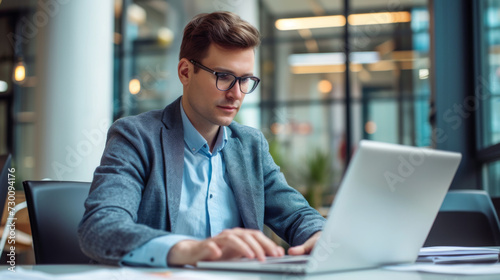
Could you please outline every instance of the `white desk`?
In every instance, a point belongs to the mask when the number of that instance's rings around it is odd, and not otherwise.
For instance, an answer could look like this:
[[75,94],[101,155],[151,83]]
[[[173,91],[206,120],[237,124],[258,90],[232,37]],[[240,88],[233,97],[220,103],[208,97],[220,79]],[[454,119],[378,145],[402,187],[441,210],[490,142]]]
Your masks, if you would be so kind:
[[[347,272],[323,274],[307,276],[260,273],[250,273],[202,270],[190,269],[164,269],[142,268],[137,268],[138,270],[152,272],[157,272],[172,271],[173,273],[191,271],[200,273],[200,276],[209,274],[211,275],[229,277],[236,279],[241,278],[245,279],[280,280],[296,280],[300,279],[325,280],[329,279],[349,280],[353,279],[358,280],[368,280],[372,279],[379,280],[457,280],[465,279],[484,280],[496,280],[500,279],[500,275],[485,275],[475,276],[454,275],[436,274],[413,272],[397,272],[380,269],[364,270]],[[27,270],[33,270],[40,271],[52,274],[65,274],[70,273],[85,272],[97,269],[120,269],[115,267],[96,265],[21,265],[16,267],[20,267]],[[0,265],[0,271],[6,271],[8,266],[4,265]]]

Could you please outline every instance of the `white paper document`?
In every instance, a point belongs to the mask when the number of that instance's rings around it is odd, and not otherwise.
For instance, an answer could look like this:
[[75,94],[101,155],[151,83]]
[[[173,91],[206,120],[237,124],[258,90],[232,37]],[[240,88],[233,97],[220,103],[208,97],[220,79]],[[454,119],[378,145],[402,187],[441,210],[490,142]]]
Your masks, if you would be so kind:
[[470,247],[448,246],[434,246],[432,247],[425,247],[420,250],[419,256],[434,256],[457,255],[467,255],[488,254],[494,253],[499,255],[500,249],[495,248],[481,247]]
[[417,264],[397,265],[384,267],[384,269],[403,272],[416,271],[432,273],[446,274],[465,275],[475,275],[500,274],[500,263],[492,264],[454,264],[450,265],[418,263]]
[[19,280],[23,280],[27,279],[34,280],[72,280],[87,279],[98,280],[119,279],[124,280],[133,279],[156,280],[164,278],[158,276],[152,275],[126,268],[118,269],[100,269],[83,272],[64,274],[54,274],[38,271],[20,268],[18,267],[15,272],[9,271],[7,270],[0,272],[0,279]]
[[420,249],[419,257],[416,264],[406,264],[402,265],[386,266],[385,269],[400,271],[417,271],[434,273],[466,275],[500,274],[500,268],[499,257],[500,249],[493,248],[475,247],[440,246],[438,247],[428,247]]
[[12,272],[7,270],[0,272],[0,279],[19,280],[90,280],[108,280],[112,279],[129,280],[134,280],[138,279],[145,280],[159,280],[163,279],[174,280],[192,280],[196,279],[213,280],[230,280],[234,279],[243,280],[256,280],[256,277],[235,277],[215,275],[204,272],[191,271],[169,272],[160,272],[156,273],[128,268],[104,269],[99,269],[83,272],[64,274],[53,274],[39,271],[27,270],[29,269],[16,268],[16,272]]
[[427,247],[421,249],[418,257],[417,262],[432,262],[435,264],[462,264],[485,263],[495,263],[499,261],[499,256],[500,250],[494,248],[472,247],[438,246],[440,247]]

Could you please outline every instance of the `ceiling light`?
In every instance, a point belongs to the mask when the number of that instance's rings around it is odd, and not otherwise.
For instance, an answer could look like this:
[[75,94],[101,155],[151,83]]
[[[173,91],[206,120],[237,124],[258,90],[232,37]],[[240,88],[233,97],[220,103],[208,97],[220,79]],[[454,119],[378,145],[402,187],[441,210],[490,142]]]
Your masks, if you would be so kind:
[[389,12],[375,13],[357,14],[353,14],[348,16],[348,21],[350,25],[371,25],[386,24],[407,22],[411,22],[411,13],[404,11],[402,12]]
[[350,71],[353,72],[358,72],[362,71],[363,67],[362,64],[354,63],[350,63]]
[[[295,18],[276,19],[275,26],[278,30],[295,30],[306,29],[323,28],[340,27],[345,26],[346,22],[345,17],[341,15],[332,15],[328,16],[307,17]],[[377,13],[353,14],[348,16],[349,25],[371,25],[386,24],[406,22],[411,22],[411,12],[403,11],[401,12],[385,12]]]
[[323,65],[337,65],[345,63],[345,54],[340,52],[336,53],[313,53],[295,54],[291,54],[288,58],[289,65],[294,66],[300,66]]
[[[288,61],[291,66],[301,66],[324,65],[336,65],[345,64],[345,54],[341,52],[337,52],[335,53],[312,53],[296,54],[292,54],[288,57]],[[350,53],[350,59],[352,63],[359,64],[365,64],[374,63],[380,60],[378,52],[373,51],[371,52],[354,52]]]
[[321,65],[299,66],[292,66],[290,71],[294,74],[307,74],[328,73],[341,73],[345,72],[345,67],[344,63],[339,65]]
[[368,65],[369,71],[391,71],[395,69],[394,61],[384,60],[382,61],[381,61],[374,63]]
[[6,82],[2,80],[0,80],[0,92],[6,92],[8,88],[8,86],[7,82]]
[[24,64],[21,60],[20,63],[19,61],[15,67],[13,77],[15,82],[22,82],[25,80],[26,76],[26,69]]
[[423,80],[424,79],[428,79],[429,77],[429,69],[419,69],[419,79]]
[[127,8],[127,19],[128,21],[138,25],[144,24],[146,22],[147,14],[144,8],[136,4],[130,4]]
[[132,95],[134,95],[138,94],[141,90],[141,84],[139,80],[134,78],[135,79],[131,79],[129,83],[129,90]]
[[328,80],[322,80],[318,82],[317,88],[320,93],[324,95],[325,95],[331,92],[333,87],[331,82]]
[[157,33],[157,37],[158,43],[162,46],[167,47],[171,45],[174,39],[174,34],[172,30],[166,27],[160,27]]
[[333,16],[306,17],[298,18],[278,19],[275,23],[276,28],[279,30],[293,30],[313,28],[320,28],[337,27],[344,26],[346,22],[345,17],[341,15],[335,15]]

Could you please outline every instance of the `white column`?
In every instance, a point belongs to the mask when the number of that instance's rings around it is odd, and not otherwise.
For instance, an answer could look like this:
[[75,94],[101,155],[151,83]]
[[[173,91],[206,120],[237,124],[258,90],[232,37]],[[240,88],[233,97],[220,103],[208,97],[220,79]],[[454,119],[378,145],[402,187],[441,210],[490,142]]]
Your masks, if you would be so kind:
[[35,123],[35,179],[49,178],[56,180],[72,180],[91,181],[93,172],[98,164],[103,151],[106,134],[112,119],[113,19],[113,0],[88,0],[82,1],[60,0],[40,1],[37,12],[41,18],[46,15],[47,21],[40,21],[39,31],[37,35],[36,72],[39,82],[36,90],[35,107],[36,118]]

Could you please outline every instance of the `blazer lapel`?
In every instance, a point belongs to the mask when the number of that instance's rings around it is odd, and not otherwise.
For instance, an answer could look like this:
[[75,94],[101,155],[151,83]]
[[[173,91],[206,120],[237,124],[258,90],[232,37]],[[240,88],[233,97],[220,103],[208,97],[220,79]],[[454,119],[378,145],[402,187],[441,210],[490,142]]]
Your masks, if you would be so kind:
[[249,176],[247,166],[249,164],[243,153],[243,146],[238,138],[232,138],[230,134],[227,143],[223,151],[227,174],[237,203],[239,206],[239,211],[245,228],[258,229],[263,230],[263,209],[259,209],[258,205],[262,205],[255,200],[262,198],[262,189],[251,185],[257,183],[252,181]]
[[180,98],[179,98],[164,109],[163,118],[163,122],[165,125],[161,132],[163,154],[165,170],[165,182],[167,198],[168,214],[168,219],[167,224],[170,225],[169,231],[174,232],[176,224],[181,195],[184,157],[184,135],[180,107]]

